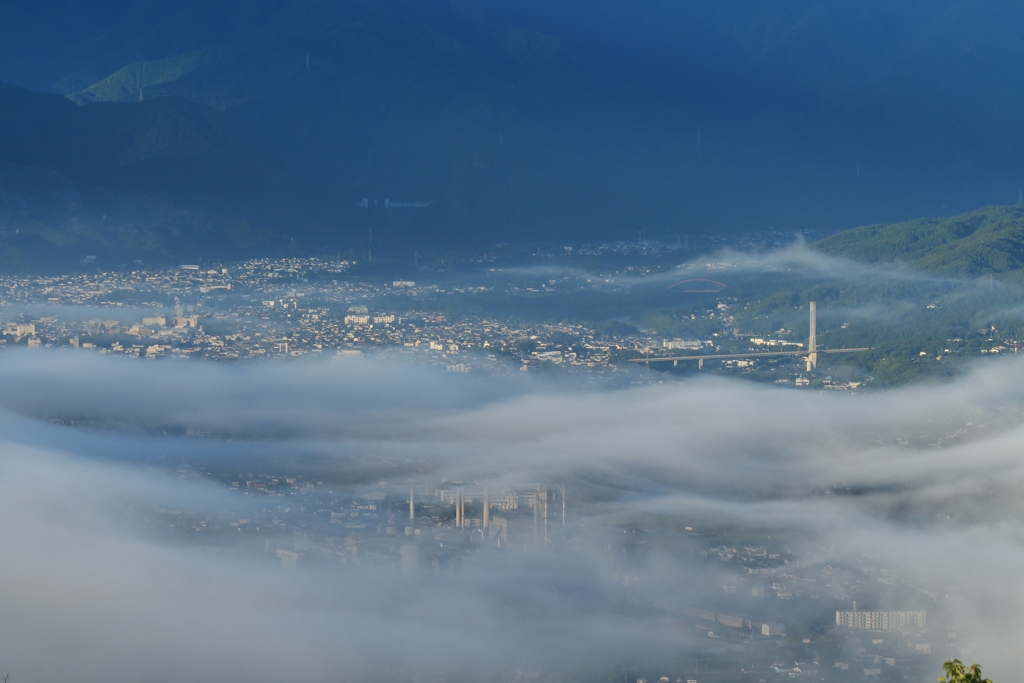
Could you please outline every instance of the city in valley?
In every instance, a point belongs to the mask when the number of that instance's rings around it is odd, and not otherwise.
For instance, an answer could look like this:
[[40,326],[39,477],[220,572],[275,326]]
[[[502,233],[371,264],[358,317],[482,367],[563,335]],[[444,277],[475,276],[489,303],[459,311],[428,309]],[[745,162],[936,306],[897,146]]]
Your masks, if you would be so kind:
[[1024,607],[1024,136],[1024,2],[1007,0],[701,1],[545,0],[0,0],[0,540],[0,683],[908,683],[1009,683],[1019,677]]
[[[401,436],[402,419],[390,423],[372,411],[405,410],[405,389],[386,376],[397,365],[433,373],[440,413],[425,424],[447,424],[445,394],[453,381],[492,384],[515,399],[559,377],[563,392],[599,392],[607,401],[633,403],[632,392],[695,384],[694,392],[723,390],[713,378],[761,371],[757,391],[782,392],[781,411],[791,402],[844,394],[863,402],[888,395],[864,380],[835,381],[813,366],[816,348],[807,327],[765,338],[741,333],[732,314],[749,304],[721,292],[693,291],[692,336],[661,336],[618,319],[598,324],[484,315],[466,303],[481,295],[571,297],[593,289],[595,277],[576,271],[505,279],[488,269],[453,285],[426,271],[428,282],[359,277],[350,262],[292,258],[217,265],[1,278],[4,361],[61,364],[75,377],[73,358],[94,359],[92,376],[69,379],[94,399],[21,378],[23,395],[37,398],[55,390],[67,400],[12,402],[14,412],[98,439],[141,438],[147,470],[192,486],[215,486],[217,500],[121,501],[117,516],[145,538],[279,573],[281,582],[362,581],[369,574],[397,596],[414,596],[492,580],[477,591],[502,591],[503,580],[519,585],[541,611],[558,610],[615,624],[617,643],[582,659],[519,640],[475,665],[474,676],[493,681],[625,680],[635,683],[812,680],[928,681],[945,654],[971,650],[956,616],[966,594],[951,578],[918,573],[878,552],[845,548],[845,534],[816,521],[737,515],[724,502],[736,496],[769,505],[780,496],[810,506],[848,506],[877,513],[896,525],[906,513],[943,528],[964,522],[953,514],[893,510],[872,500],[895,493],[836,474],[832,480],[803,481],[780,473],[765,481],[724,473],[722,492],[695,491],[723,498],[711,506],[692,498],[671,510],[642,500],[688,490],[668,465],[619,451],[621,478],[592,464],[516,462],[543,445],[522,441],[513,459],[500,455],[502,436],[482,435],[478,449],[496,459],[450,456],[467,445],[420,451],[405,445],[435,436]],[[275,387],[254,388],[253,415],[274,407],[255,423],[220,422],[200,406],[187,415],[170,403],[155,412],[105,408],[108,377],[130,367],[137,390],[151,385],[147,367],[189,382],[216,366],[258,375],[273,366],[293,373],[301,394],[319,395],[318,382],[345,384],[350,368],[381,380],[351,390],[395,397],[366,399],[367,420],[306,428],[273,398]],[[975,415],[937,413],[855,434],[856,448],[918,454],[966,447],[1018,424],[1015,399]],[[445,667],[412,655],[365,674],[412,681],[448,680]],[[533,629],[536,618],[511,611],[509,630]],[[772,451],[771,438],[758,434],[744,447]],[[988,353],[1013,350],[1012,344],[989,339]],[[730,411],[733,398],[711,399],[710,403]],[[827,441],[812,439],[807,448],[820,450]],[[612,297],[623,286],[608,277]],[[708,263],[691,276],[723,267]]]
[[[223,360],[371,354],[388,357],[407,357],[457,373],[570,372],[613,385],[660,381],[665,378],[638,371],[637,363],[654,360],[654,370],[704,368],[703,356],[725,355],[707,366],[717,372],[748,374],[757,369],[766,371],[776,384],[856,390],[863,382],[811,376],[805,369],[808,344],[806,322],[798,330],[779,329],[776,337],[746,334],[733,326],[732,310],[744,304],[719,292],[697,290],[691,330],[682,337],[644,330],[619,319],[596,323],[486,314],[472,301],[493,294],[526,299],[543,294],[568,297],[592,291],[611,280],[570,271],[550,278],[512,276],[503,280],[501,269],[484,269],[471,283],[446,284],[432,272],[426,277],[443,283],[360,278],[350,272],[355,263],[296,258],[275,260],[263,259],[216,267],[192,265],[148,270],[141,268],[60,276],[0,276],[0,300],[4,307],[1,347],[60,348],[139,358],[200,358]],[[656,358],[693,358],[657,363]],[[710,280],[693,278],[701,288]],[[992,344],[996,352],[1007,346]]]

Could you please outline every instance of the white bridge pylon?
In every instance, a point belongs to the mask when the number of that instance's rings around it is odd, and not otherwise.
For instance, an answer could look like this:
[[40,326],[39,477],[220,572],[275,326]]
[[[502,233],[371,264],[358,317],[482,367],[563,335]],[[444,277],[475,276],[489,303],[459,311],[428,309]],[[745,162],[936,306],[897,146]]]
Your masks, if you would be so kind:
[[831,349],[818,349],[816,337],[816,302],[811,301],[809,305],[810,311],[810,325],[808,346],[807,350],[791,351],[756,352],[729,354],[717,354],[667,357],[647,357],[630,359],[626,362],[650,364],[652,362],[663,362],[672,361],[674,366],[680,361],[687,361],[694,360],[698,362],[698,367],[703,368],[705,360],[721,360],[784,356],[801,356],[806,355],[806,364],[807,372],[814,372],[817,368],[818,354],[850,353],[872,350],[872,347]]

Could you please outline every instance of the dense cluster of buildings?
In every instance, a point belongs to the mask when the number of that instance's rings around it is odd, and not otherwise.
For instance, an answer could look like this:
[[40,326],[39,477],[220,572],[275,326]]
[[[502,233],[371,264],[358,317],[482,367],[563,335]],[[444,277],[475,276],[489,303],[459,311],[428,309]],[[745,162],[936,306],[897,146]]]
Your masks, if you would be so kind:
[[[593,330],[570,324],[529,324],[472,315],[449,316],[429,310],[370,310],[365,301],[397,292],[408,298],[447,291],[435,285],[418,286],[412,281],[376,283],[341,276],[351,264],[326,262],[316,259],[254,260],[231,268],[183,266],[178,269],[54,277],[0,277],[0,298],[5,326],[1,344],[95,349],[104,353],[152,358],[166,356],[234,359],[315,354],[351,354],[383,350],[419,356],[461,372],[484,367],[494,370],[493,355],[515,360],[517,368],[550,363],[592,368],[609,365],[610,351],[621,346],[656,348],[662,340],[645,336],[614,342],[597,339]],[[452,293],[462,293],[466,288],[452,288]]]
[[[622,326],[613,336],[576,322],[528,322],[473,312],[450,312],[443,302],[460,297],[462,301],[487,292],[512,295],[571,291],[587,285],[572,277],[527,284],[506,281],[485,286],[424,284],[409,280],[380,281],[352,276],[350,262],[295,258],[252,260],[229,267],[184,265],[177,268],[40,277],[0,276],[0,322],[4,323],[0,346],[75,348],[138,358],[178,357],[228,360],[315,355],[343,356],[373,353],[407,356],[457,372],[503,373],[556,368],[599,375],[630,375],[636,381],[638,367],[621,365],[624,358],[717,352],[726,340],[732,351],[745,343],[753,352],[771,346],[792,348],[800,342],[761,338],[745,341],[725,332],[731,319],[727,304],[711,304],[708,315],[723,332],[685,338],[667,337]],[[742,373],[754,368],[753,360],[734,359],[719,362],[719,367]],[[793,365],[796,373],[800,364],[773,358],[770,363]],[[789,384],[801,378],[784,375]]]
[[836,611],[836,625],[844,627],[872,631],[900,631],[910,627],[919,627],[923,629],[926,625],[926,613],[922,611],[857,611],[855,602],[854,609],[850,611]]
[[[721,672],[762,682],[809,676],[824,680],[905,680],[913,677],[933,646],[954,647],[956,630],[914,604],[889,604],[892,595],[935,596],[865,557],[842,566],[821,564],[781,546],[726,540],[713,528],[686,526],[675,549],[720,578],[711,593],[657,593],[633,557],[645,529],[580,524],[586,506],[561,484],[528,482],[495,486],[469,481],[406,481],[354,488],[345,482],[273,473],[216,473],[183,466],[179,474],[217,479],[247,501],[237,510],[206,512],[163,508],[129,511],[164,532],[216,547],[237,543],[284,568],[368,565],[403,581],[423,571],[458,571],[486,552],[591,552],[600,546],[601,576],[628,604],[650,618],[697,635],[707,652],[714,652]],[[139,358],[204,358],[229,361],[323,355],[337,359],[369,353],[412,358],[456,372],[508,373],[555,370],[656,381],[658,374],[623,359],[720,352],[732,320],[729,302],[711,302],[710,314],[721,331],[685,339],[635,331],[608,336],[584,324],[564,322],[536,323],[468,312],[454,313],[435,305],[447,295],[466,295],[489,290],[551,292],[580,283],[553,279],[540,285],[445,286],[405,280],[380,281],[352,276],[351,262],[293,258],[253,260],[228,267],[185,264],[177,268],[53,276],[0,277],[0,347],[49,347]],[[730,335],[730,353],[742,342],[753,352],[798,349],[802,342],[787,339]],[[697,671],[679,671],[647,680],[703,682]],[[753,367],[753,360],[734,358],[720,362],[738,371]],[[810,382],[797,371],[784,382],[806,387]],[[199,438],[219,436],[190,427],[182,433]],[[967,427],[936,438],[962,438]],[[516,680],[540,679],[518,672]],[[857,610],[858,598],[872,609]]]
[[[936,595],[866,556],[848,559],[843,566],[824,564],[785,545],[758,543],[739,545],[722,544],[720,528],[693,526],[658,543],[661,550],[688,556],[696,572],[716,578],[706,586],[680,585],[670,593],[650,576],[643,536],[658,531],[616,521],[597,522],[588,512],[586,496],[560,484],[529,482],[496,485],[470,481],[405,479],[360,486],[295,474],[251,473],[217,474],[183,465],[181,477],[212,477],[245,499],[236,511],[204,512],[162,508],[130,511],[163,532],[224,549],[226,544],[240,545],[291,571],[364,566],[400,581],[416,580],[420,573],[457,572],[477,567],[482,556],[495,553],[585,555],[605,582],[604,594],[629,603],[638,614],[686,634],[716,658],[719,674],[757,674],[766,681],[809,676],[830,681],[916,679],[916,671],[933,672],[932,653],[958,647],[954,626],[931,620],[922,605],[937,605]],[[658,672],[683,680],[703,680],[695,670]],[[871,610],[857,610],[856,598],[872,603]],[[830,615],[818,624],[808,617],[819,613]]]

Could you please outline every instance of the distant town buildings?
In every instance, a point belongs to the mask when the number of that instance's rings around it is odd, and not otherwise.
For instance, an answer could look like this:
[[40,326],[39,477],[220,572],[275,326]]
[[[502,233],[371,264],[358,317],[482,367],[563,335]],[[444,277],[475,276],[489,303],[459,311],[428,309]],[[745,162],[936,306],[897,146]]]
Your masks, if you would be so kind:
[[[253,259],[230,265],[183,264],[173,268],[145,268],[137,263],[122,271],[94,271],[56,276],[0,276],[0,348],[22,346],[64,348],[138,358],[203,358],[222,360],[369,353],[404,357],[459,373],[503,374],[554,370],[591,374],[595,380],[617,385],[665,381],[664,373],[647,373],[626,360],[671,355],[677,352],[744,353],[765,345],[799,345],[782,329],[771,339],[738,335],[729,303],[709,300],[707,310],[678,321],[680,327],[694,323],[694,336],[670,336],[632,324],[603,324],[512,319],[483,314],[475,304],[459,308],[484,293],[533,299],[538,292],[570,297],[609,284],[575,272],[537,281],[514,278],[491,282],[489,276],[474,284],[442,284],[403,279],[382,283],[348,276],[355,262],[317,258]],[[715,371],[739,374],[771,371],[775,382],[802,387],[813,386],[797,364],[783,357],[714,361]],[[661,246],[612,243],[573,251],[582,255],[616,252],[652,254]],[[824,379],[817,384],[827,389],[851,389],[855,384]],[[49,305],[49,316],[29,316],[27,305]],[[63,306],[75,307],[73,316],[60,314]]]
[[713,346],[712,342],[708,341],[686,340],[664,340],[662,346],[664,349],[671,350],[675,349],[692,350],[698,350],[706,346]]
[[836,611],[836,624],[843,627],[874,631],[899,631],[911,626],[926,628],[926,613],[922,611]]

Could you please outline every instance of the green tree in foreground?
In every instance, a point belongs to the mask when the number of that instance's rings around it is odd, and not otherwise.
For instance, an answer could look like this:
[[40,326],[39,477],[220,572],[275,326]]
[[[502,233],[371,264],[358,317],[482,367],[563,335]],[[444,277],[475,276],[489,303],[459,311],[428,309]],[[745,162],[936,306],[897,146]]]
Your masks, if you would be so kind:
[[977,663],[970,666],[964,665],[958,658],[951,661],[946,661],[943,666],[945,676],[936,680],[942,683],[993,683],[988,679],[982,678],[981,667]]

